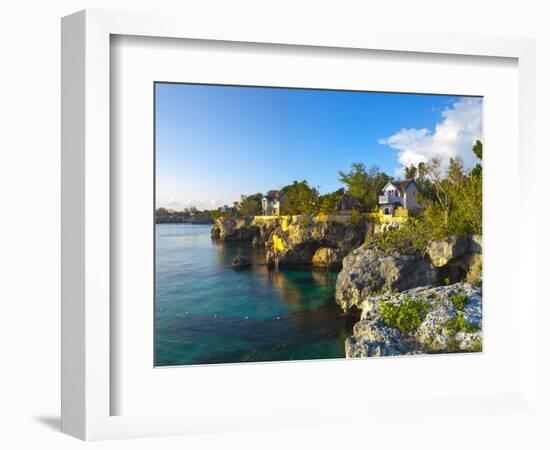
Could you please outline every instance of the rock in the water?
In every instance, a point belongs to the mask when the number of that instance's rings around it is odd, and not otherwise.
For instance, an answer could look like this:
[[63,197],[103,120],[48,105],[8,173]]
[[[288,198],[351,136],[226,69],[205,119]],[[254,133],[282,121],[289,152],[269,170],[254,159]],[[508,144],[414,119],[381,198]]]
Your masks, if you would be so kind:
[[468,251],[469,243],[467,238],[463,237],[453,237],[448,239],[433,241],[428,245],[427,252],[430,257],[432,264],[436,267],[442,267],[448,264],[452,260],[462,256]]
[[371,295],[386,291],[401,291],[415,287],[431,285],[436,282],[436,272],[428,259],[413,255],[408,255],[396,253],[388,254],[377,249],[367,248],[363,246],[356,249],[347,255],[343,260],[343,267],[337,278],[336,289],[336,301],[345,312],[354,306],[363,309],[363,304]]
[[341,255],[337,249],[323,247],[317,250],[313,256],[312,261],[313,266],[320,267],[327,267],[331,268],[340,266],[342,262]]
[[232,268],[236,270],[239,270],[247,268],[251,266],[252,264],[252,260],[248,257],[240,255],[235,257],[234,257],[232,261]]
[[[369,297],[369,307],[363,309],[360,321],[354,326],[353,335],[346,340],[345,348],[347,358],[360,357],[405,355],[429,353],[475,352],[482,351],[482,299],[481,290],[468,283],[459,283],[449,286],[416,288],[399,293]],[[384,317],[381,313],[381,305],[385,303],[398,308],[403,307],[404,302],[422,302],[423,312],[416,329],[404,331],[385,322]]]

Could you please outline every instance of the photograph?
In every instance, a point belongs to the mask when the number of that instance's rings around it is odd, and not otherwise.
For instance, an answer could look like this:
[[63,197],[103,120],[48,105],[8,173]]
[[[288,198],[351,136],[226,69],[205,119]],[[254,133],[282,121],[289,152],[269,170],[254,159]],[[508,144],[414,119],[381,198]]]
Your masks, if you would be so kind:
[[482,285],[483,97],[471,96],[284,87],[206,84],[156,81],[154,87],[154,367],[397,356],[478,353],[483,351]]

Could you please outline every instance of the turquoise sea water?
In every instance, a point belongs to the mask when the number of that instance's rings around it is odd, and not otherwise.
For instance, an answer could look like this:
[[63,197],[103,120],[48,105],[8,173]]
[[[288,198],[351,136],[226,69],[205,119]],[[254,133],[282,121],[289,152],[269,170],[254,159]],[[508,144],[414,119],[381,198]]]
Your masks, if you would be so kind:
[[[217,243],[210,240],[210,225],[156,224],[155,362],[156,366],[198,364],[296,360],[344,357],[344,339],[351,334],[352,321],[341,316],[341,311],[333,301],[337,272],[296,268],[290,269],[271,269],[261,264],[264,260],[262,251],[250,247],[249,243]],[[231,267],[232,258],[238,254],[251,256],[256,264],[250,270],[234,271]]]

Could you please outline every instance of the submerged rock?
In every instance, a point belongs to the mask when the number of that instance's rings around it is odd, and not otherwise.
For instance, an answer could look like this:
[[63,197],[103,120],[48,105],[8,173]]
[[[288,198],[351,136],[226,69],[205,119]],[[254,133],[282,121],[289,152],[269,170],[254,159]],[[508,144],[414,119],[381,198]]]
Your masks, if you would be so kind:
[[[457,283],[449,286],[433,287],[420,287],[398,293],[369,297],[368,306],[362,310],[361,319],[354,327],[352,336],[348,337],[345,344],[347,358],[361,357],[405,355],[431,353],[478,352],[482,350],[482,299],[481,290],[468,283]],[[393,311],[398,311],[399,320],[388,324],[388,315],[383,315],[381,305],[391,305]],[[407,319],[413,324],[413,319],[418,320],[414,329],[408,329],[404,326]],[[410,310],[419,312],[418,318]],[[416,309],[409,306],[418,305]]]
[[252,265],[252,261],[251,258],[244,256],[240,255],[235,257],[234,257],[232,261],[232,268],[236,270],[239,270],[250,267]]

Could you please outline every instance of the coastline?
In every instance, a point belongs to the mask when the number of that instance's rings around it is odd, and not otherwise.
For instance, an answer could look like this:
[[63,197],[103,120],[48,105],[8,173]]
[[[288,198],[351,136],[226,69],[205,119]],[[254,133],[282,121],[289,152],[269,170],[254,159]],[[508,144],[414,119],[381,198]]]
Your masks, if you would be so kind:
[[190,218],[172,217],[168,217],[158,216],[154,219],[156,224],[180,224],[203,225],[213,225],[215,221],[211,218]]
[[344,340],[346,358],[418,354],[481,352],[483,348],[482,333],[482,235],[450,236],[443,239],[427,241],[422,250],[406,249],[387,247],[383,236],[405,226],[408,221],[398,218],[386,224],[368,215],[362,215],[359,220],[344,216],[330,218],[325,215],[304,215],[300,216],[256,217],[217,219],[212,229],[212,240],[222,242],[237,242],[262,251],[268,266],[284,269],[298,267],[311,271],[319,267],[339,269],[333,302],[341,308],[341,314],[359,318],[350,334]]

